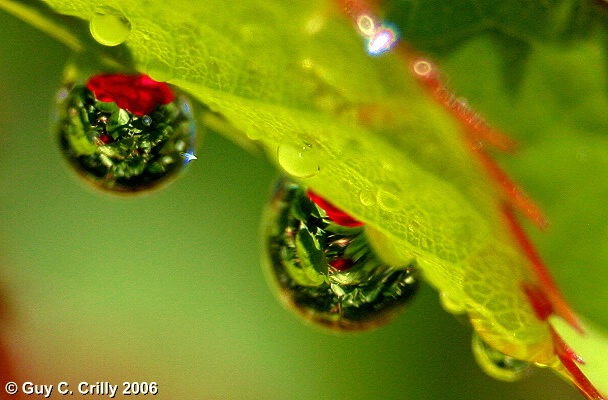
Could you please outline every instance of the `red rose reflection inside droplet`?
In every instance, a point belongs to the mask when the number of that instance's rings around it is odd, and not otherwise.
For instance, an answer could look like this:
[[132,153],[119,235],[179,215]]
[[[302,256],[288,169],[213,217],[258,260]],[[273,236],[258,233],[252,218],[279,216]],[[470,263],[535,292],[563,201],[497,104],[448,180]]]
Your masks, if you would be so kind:
[[86,83],[87,88],[93,92],[97,100],[104,102],[115,102],[117,106],[130,112],[138,116],[141,116],[152,113],[157,106],[171,103],[175,97],[174,93],[166,83],[155,81],[146,75],[140,74],[136,75],[118,74],[100,74],[91,77]]
[[356,227],[361,226],[364,224],[352,217],[323,198],[310,190],[308,190],[307,193],[308,197],[318,206],[324,210],[329,218],[334,222],[339,225],[349,227]]
[[350,269],[353,265],[353,261],[350,259],[348,259],[339,258],[329,262],[330,267],[331,266],[341,272]]
[[97,138],[104,144],[108,144],[113,142],[113,138],[110,136],[106,134],[102,134]]

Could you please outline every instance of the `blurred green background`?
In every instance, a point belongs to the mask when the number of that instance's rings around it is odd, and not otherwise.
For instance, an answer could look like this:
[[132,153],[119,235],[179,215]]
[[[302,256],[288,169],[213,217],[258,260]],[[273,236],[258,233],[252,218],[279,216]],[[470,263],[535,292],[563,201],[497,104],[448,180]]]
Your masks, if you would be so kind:
[[424,286],[413,306],[388,326],[369,333],[345,335],[327,333],[307,325],[280,305],[267,285],[260,264],[259,219],[276,173],[273,167],[215,134],[206,135],[188,172],[166,189],[142,197],[120,198],[93,191],[80,182],[65,166],[50,130],[53,100],[68,51],[61,45],[11,16],[0,13],[0,281],[10,311],[1,336],[13,357],[20,383],[26,380],[42,384],[90,382],[156,381],[162,399],[580,399],[578,392],[549,372],[540,370],[532,377],[513,384],[494,381],[478,370],[470,350],[470,328],[443,311],[433,290]]

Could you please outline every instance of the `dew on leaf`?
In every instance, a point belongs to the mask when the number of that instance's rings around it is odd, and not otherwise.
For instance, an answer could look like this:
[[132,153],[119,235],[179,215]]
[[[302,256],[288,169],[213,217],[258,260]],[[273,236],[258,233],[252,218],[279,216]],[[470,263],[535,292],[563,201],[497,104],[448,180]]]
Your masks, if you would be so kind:
[[376,202],[376,196],[374,192],[370,190],[362,190],[359,195],[359,198],[362,204],[369,207],[369,206],[373,206]]
[[357,18],[357,26],[363,36],[373,36],[376,29],[376,25],[372,17],[368,15],[364,14]]
[[383,324],[406,306],[417,291],[419,284],[419,272],[411,265],[392,266],[382,262],[372,249],[366,236],[364,225],[340,224],[344,221],[353,221],[352,217],[332,221],[329,215],[349,215],[333,206],[330,212],[321,207],[331,203],[324,201],[313,201],[304,186],[284,177],[279,182],[269,205],[264,223],[264,231],[270,279],[278,289],[281,299],[306,318],[320,325],[339,330],[358,330],[371,328]]
[[156,82],[145,75],[109,74],[98,74],[89,78],[86,83],[69,83],[59,91],[65,95],[58,96],[57,130],[60,146],[63,154],[73,168],[88,181],[101,188],[114,192],[136,192],[152,188],[177,175],[189,160],[184,157],[184,153],[192,154],[195,143],[195,130],[188,100],[164,83]]
[[319,157],[312,145],[307,144],[303,144],[299,146],[287,145],[280,145],[277,149],[277,159],[281,167],[289,174],[297,178],[309,178],[318,174],[320,170]]
[[429,76],[433,73],[435,69],[433,64],[430,61],[422,59],[421,59],[414,61],[414,62],[412,66],[413,72],[417,75],[421,77],[425,77]]
[[399,199],[395,194],[388,190],[382,189],[378,189],[377,199],[380,207],[388,211],[395,210],[399,205]]
[[146,64],[146,74],[156,81],[161,82],[166,82],[173,78],[173,67],[167,63],[159,59],[153,58]]
[[91,34],[96,41],[101,44],[107,46],[117,46],[127,40],[131,32],[131,24],[123,15],[116,11],[112,12],[100,11],[94,14],[89,23],[89,27]]
[[504,354],[493,348],[485,342],[474,332],[472,340],[472,348],[474,356],[481,369],[490,376],[496,379],[509,382],[513,382],[519,380],[531,372],[531,368],[532,364],[514,358]]

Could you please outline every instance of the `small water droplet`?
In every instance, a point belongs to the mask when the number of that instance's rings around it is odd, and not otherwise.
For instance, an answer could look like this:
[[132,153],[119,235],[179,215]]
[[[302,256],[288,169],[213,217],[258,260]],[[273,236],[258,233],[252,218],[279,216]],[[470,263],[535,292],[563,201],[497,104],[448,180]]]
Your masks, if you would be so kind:
[[304,187],[287,178],[283,178],[277,183],[274,195],[270,202],[264,223],[264,233],[266,240],[266,248],[272,280],[278,286],[282,300],[306,318],[326,327],[342,330],[357,330],[373,328],[386,322],[408,304],[418,290],[420,280],[418,271],[410,265],[390,266],[383,262],[373,251],[362,226],[334,224],[327,211],[319,206],[327,202],[313,202]]
[[173,76],[173,67],[166,62],[159,59],[154,58],[146,64],[146,74],[156,81],[161,82],[166,82],[170,80]]
[[369,190],[362,190],[360,193],[359,198],[362,204],[369,207],[369,206],[373,206],[376,202],[376,196],[373,191]]
[[362,35],[367,36],[373,36],[376,29],[376,25],[372,17],[368,15],[364,14],[357,17],[357,25]]
[[399,200],[397,196],[391,191],[383,189],[378,190],[377,200],[381,208],[385,209],[387,211],[392,211],[398,208],[399,204]]
[[131,32],[131,24],[120,12],[113,10],[114,11],[98,10],[93,16],[89,23],[89,27],[91,34],[96,41],[101,44],[107,46],[117,46],[127,40]]
[[150,189],[168,181],[183,169],[185,152],[192,153],[195,143],[195,130],[188,99],[164,83],[156,82],[144,75],[108,74],[99,74],[90,77],[86,83],[71,83],[60,89],[68,94],[58,96],[57,129],[61,150],[72,167],[88,181],[101,188],[114,192],[136,192]]
[[426,77],[431,75],[435,71],[435,67],[434,66],[430,61],[424,59],[415,60],[412,67],[415,74],[422,77]]
[[309,178],[319,173],[320,169],[319,158],[315,150],[312,145],[304,144],[300,146],[286,145],[277,146],[277,159],[282,168],[291,175],[298,178]]
[[475,359],[482,370],[487,374],[496,379],[509,382],[513,382],[519,380],[529,373],[531,365],[530,363],[516,359],[502,353],[488,345],[478,334],[474,333],[472,340],[472,349]]

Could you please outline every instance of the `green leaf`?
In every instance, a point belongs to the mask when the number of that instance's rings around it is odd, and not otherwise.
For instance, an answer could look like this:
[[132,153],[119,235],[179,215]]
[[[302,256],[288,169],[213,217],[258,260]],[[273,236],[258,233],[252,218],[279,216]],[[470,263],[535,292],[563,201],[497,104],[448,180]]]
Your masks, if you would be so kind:
[[564,42],[573,40],[587,35],[591,30],[589,22],[593,20],[598,7],[591,2],[582,2],[574,0],[556,0],[538,1],[516,0],[500,0],[489,2],[481,0],[465,0],[450,2],[442,0],[395,0],[387,3],[386,10],[387,18],[400,23],[404,36],[418,47],[428,51],[436,51],[442,48],[453,48],[470,38],[490,32],[499,32],[504,35],[529,42],[542,41]]
[[[604,305],[608,302],[606,238],[606,223],[608,215],[603,204],[608,195],[608,142],[606,134],[608,128],[606,59],[607,27],[605,6],[582,2],[576,6],[588,11],[574,13],[570,26],[575,27],[584,20],[584,29],[579,25],[567,39],[557,31],[553,34],[516,40],[528,48],[514,64],[507,59],[517,52],[508,50],[509,36],[507,29],[474,36],[451,47],[451,52],[445,55],[443,43],[425,43],[425,50],[437,55],[436,60],[450,79],[451,88],[463,96],[492,123],[518,139],[522,145],[518,154],[501,158],[503,163],[543,207],[552,225],[548,232],[533,233],[534,240],[567,297],[575,309],[605,330],[608,320]],[[584,336],[573,335],[563,324],[554,322],[568,343],[586,359],[587,363],[582,369],[602,392],[607,392],[607,354],[608,337],[592,327],[587,328],[590,332]],[[523,7],[520,14],[504,22],[526,20]],[[540,24],[530,24],[533,30]]]
[[[598,18],[590,22],[594,27],[592,34],[571,44],[563,44],[536,42],[531,44],[525,73],[516,97],[512,96],[501,77],[503,73],[502,48],[491,34],[472,38],[449,56],[439,58],[438,62],[450,78],[451,86],[462,95],[494,125],[500,127],[521,142],[521,148],[516,154],[501,157],[501,161],[542,206],[548,216],[551,226],[547,232],[532,232],[534,240],[576,310],[604,328],[608,327],[608,319],[602,305],[608,303],[608,288],[604,284],[608,262],[606,251],[606,223],[608,216],[602,204],[608,193],[608,185],[605,178],[608,173],[608,115],[605,111],[608,106],[608,82],[606,74],[606,60],[607,26],[599,13]],[[475,66],[474,74],[468,72],[473,61]]]

